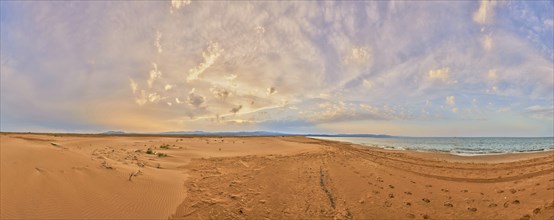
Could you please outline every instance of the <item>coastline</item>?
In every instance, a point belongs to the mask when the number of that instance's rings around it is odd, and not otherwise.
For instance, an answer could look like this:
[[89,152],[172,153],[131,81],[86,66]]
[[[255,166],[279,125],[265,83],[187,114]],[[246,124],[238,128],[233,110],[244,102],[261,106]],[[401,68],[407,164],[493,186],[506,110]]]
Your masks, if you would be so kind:
[[[367,143],[357,142],[353,140],[343,139],[341,137],[337,138],[327,138],[315,137],[307,136],[307,138],[318,140],[337,141],[346,144],[351,144],[356,145],[362,148],[370,148],[387,150],[392,151],[407,151],[427,153],[432,153],[447,154],[466,157],[471,157],[492,156],[501,155],[522,154],[548,152],[554,151],[554,145],[549,148],[538,149],[520,150],[502,151],[498,151],[489,150],[489,152],[475,151],[469,151],[473,149],[467,148],[443,149],[433,148],[422,148],[395,146],[381,145],[373,143]],[[434,139],[431,137],[422,137],[425,139]],[[544,138],[554,139],[554,137],[539,137]],[[395,139],[405,139],[403,138],[392,138]],[[412,139],[416,137],[406,137]],[[468,152],[462,152],[464,149]],[[446,137],[439,137],[442,138],[448,138]],[[494,137],[497,138],[503,138],[501,137]]]

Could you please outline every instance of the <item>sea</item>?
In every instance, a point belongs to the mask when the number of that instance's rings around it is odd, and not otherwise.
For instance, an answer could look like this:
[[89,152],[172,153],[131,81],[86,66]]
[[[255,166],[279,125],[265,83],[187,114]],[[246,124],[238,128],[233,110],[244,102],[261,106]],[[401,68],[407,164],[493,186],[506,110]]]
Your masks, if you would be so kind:
[[391,150],[408,150],[425,151],[444,152],[457,155],[466,156],[473,156],[499,154],[535,152],[554,150],[554,137],[526,137],[522,138],[516,137],[401,137],[379,138],[357,137],[310,137],[312,138],[345,142],[348,142],[370,147],[376,147]]

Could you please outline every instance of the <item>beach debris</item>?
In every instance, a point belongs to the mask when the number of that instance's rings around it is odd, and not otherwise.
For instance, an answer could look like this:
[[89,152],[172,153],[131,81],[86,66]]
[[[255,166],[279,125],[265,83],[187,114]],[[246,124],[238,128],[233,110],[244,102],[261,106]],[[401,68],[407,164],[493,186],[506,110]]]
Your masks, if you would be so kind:
[[140,170],[136,170],[138,171],[132,172],[129,174],[129,179],[127,180],[132,181],[132,177],[135,177],[142,174],[142,171]]
[[110,164],[105,161],[103,161],[101,165],[105,168],[108,169],[114,169]]

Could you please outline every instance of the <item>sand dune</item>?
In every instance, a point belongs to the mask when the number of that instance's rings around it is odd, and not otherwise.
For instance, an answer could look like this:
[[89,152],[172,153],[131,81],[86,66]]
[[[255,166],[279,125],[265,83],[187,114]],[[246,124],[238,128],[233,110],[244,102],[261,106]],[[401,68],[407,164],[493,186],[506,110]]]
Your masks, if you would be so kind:
[[97,218],[168,219],[243,218],[247,219],[278,218],[405,219],[442,219],[446,218],[471,219],[554,219],[554,152],[478,157],[463,157],[445,154],[369,149],[345,143],[317,140],[301,137],[199,137],[70,135],[2,133],[0,137],[1,163],[0,217],[36,219],[45,218]]

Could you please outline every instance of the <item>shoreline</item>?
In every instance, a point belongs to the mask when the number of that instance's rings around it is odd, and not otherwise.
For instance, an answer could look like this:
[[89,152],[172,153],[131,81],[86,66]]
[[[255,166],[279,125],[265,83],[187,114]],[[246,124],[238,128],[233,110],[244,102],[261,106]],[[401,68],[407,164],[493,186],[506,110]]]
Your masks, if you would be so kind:
[[[386,150],[394,152],[396,151],[400,152],[404,151],[408,151],[426,153],[434,153],[454,155],[458,156],[467,157],[495,156],[507,155],[514,154],[532,154],[537,153],[550,152],[554,151],[554,148],[547,148],[539,150],[517,151],[496,152],[486,153],[463,153],[453,152],[453,150],[448,151],[444,150],[432,149],[412,149],[410,148],[398,147],[380,146],[376,144],[364,144],[360,143],[350,142],[346,140],[337,140],[321,138],[316,137],[306,136],[306,138],[317,140],[332,141],[340,142],[340,143],[356,145],[362,148],[369,148]],[[549,136],[545,138],[550,138]]]

